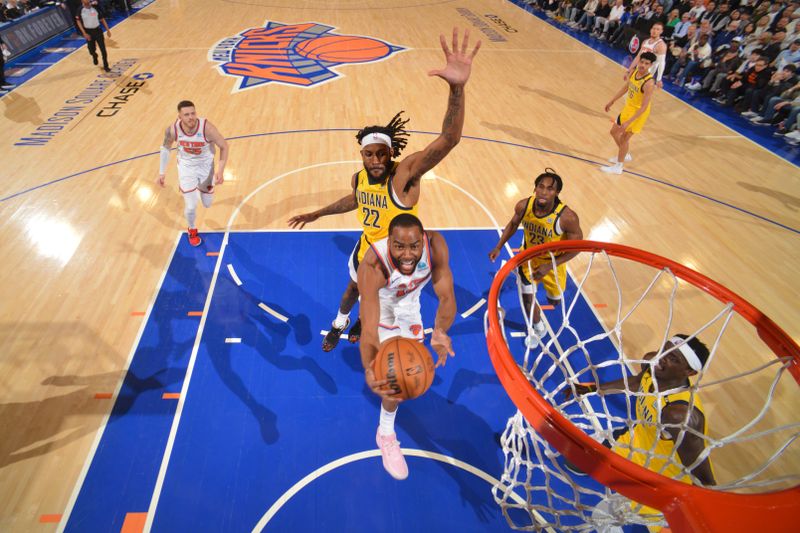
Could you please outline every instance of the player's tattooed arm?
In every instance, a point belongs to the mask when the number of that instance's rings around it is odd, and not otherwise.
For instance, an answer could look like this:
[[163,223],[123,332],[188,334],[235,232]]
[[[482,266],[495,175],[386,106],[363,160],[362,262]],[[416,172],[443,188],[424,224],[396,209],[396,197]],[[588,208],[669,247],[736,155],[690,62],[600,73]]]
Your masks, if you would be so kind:
[[469,30],[465,31],[460,44],[458,30],[454,28],[450,47],[444,36],[440,36],[440,42],[447,63],[443,69],[429,71],[429,75],[440,77],[448,83],[449,88],[447,109],[443,121],[441,134],[427,147],[423,151],[412,154],[401,162],[396,174],[395,181],[398,189],[408,192],[410,188],[418,183],[422,176],[440,162],[460,141],[463,131],[465,108],[465,86],[470,76],[472,62],[481,45],[479,40],[470,53],[469,50]]
[[165,131],[163,142],[162,144],[165,148],[170,149],[175,141],[173,133],[173,126],[168,126]]

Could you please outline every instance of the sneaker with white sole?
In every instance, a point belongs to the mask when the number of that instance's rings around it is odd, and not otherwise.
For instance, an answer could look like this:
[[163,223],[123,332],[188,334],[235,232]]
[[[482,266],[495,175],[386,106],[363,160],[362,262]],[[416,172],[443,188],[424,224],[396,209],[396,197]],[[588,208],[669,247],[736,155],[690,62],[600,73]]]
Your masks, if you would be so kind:
[[741,112],[741,116],[747,118],[755,117],[759,115],[755,112],[751,111],[747,111],[742,113]]
[[530,348],[534,348],[539,345],[543,338],[547,335],[547,331],[544,322],[540,320],[540,321],[533,324],[533,331],[530,331],[525,341],[526,347]]
[[405,480],[408,476],[408,468],[395,433],[388,436],[381,435],[379,430],[376,435],[376,442],[381,452],[384,468],[392,477],[398,480]]
[[[614,156],[610,158],[609,157],[608,162],[615,164],[618,163],[618,156]],[[632,157],[630,153],[627,153],[624,158],[624,162],[628,162],[632,161]]]
[[694,82],[685,86],[685,88],[691,91],[696,91],[702,89],[702,83],[698,82]]
[[604,166],[600,167],[600,170],[606,173],[613,174],[621,175],[623,171],[623,167],[621,163],[617,163],[609,166]]

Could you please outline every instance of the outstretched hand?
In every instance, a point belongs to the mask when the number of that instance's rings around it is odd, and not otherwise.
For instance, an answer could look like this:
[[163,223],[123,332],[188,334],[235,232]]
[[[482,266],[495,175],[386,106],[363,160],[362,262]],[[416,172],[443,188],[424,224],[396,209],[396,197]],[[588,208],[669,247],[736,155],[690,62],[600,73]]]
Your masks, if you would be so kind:
[[452,340],[445,332],[437,328],[433,330],[431,338],[431,346],[437,354],[437,360],[435,367],[445,366],[449,355],[451,357],[455,356],[452,346]]
[[304,213],[306,214],[297,215],[289,219],[288,223],[291,228],[295,229],[302,229],[306,224],[314,221],[318,219],[319,215],[312,213]]
[[469,29],[465,30],[463,40],[460,48],[459,46],[458,29],[454,27],[452,38],[452,51],[448,46],[444,35],[440,35],[440,41],[442,49],[445,53],[446,65],[443,69],[430,71],[428,75],[441,77],[451,85],[459,86],[465,84],[469,78],[471,70],[472,61],[483,43],[479,40],[470,54],[468,53],[469,35]]
[[[597,391],[598,387],[596,383],[575,383],[574,386],[576,395],[580,397],[586,394]],[[573,391],[571,387],[566,387],[563,392],[565,399],[569,399],[573,397]]]

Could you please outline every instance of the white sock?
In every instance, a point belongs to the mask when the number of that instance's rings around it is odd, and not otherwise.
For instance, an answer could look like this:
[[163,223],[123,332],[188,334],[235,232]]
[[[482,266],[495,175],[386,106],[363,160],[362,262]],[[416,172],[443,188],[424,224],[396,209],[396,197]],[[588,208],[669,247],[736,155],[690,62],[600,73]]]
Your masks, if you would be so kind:
[[340,329],[345,327],[349,318],[349,313],[343,314],[340,309],[337,313],[337,316],[333,323],[333,327]]
[[385,436],[391,435],[395,433],[394,426],[394,422],[397,411],[397,409],[392,412],[388,411],[381,405],[380,417],[379,422],[379,431],[380,435]]

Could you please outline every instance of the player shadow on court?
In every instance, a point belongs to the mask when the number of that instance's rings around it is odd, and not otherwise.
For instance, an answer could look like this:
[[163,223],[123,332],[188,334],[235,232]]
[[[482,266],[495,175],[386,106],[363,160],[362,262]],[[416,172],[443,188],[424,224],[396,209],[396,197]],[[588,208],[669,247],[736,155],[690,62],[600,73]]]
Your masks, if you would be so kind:
[[159,18],[157,14],[149,12],[141,12],[141,11],[134,14],[129,18],[139,20],[155,20]]
[[[262,227],[272,224],[276,224],[282,228],[287,227],[286,222],[290,217],[302,211],[292,206],[312,206],[318,204],[320,198],[338,198],[344,195],[348,191],[339,189],[314,193],[292,195],[287,198],[279,197],[268,197],[263,189],[246,203],[242,205],[241,216],[237,220],[244,216],[244,221],[233,225],[231,229],[251,229],[255,227]],[[235,209],[243,198],[231,198],[230,203]],[[252,203],[260,204],[265,200],[274,200],[273,202],[262,206],[258,209],[254,207]],[[267,214],[269,218],[260,218],[263,214]],[[340,217],[354,216],[351,214],[344,214]],[[315,227],[313,223],[306,228],[311,229]],[[261,178],[264,182],[268,178]],[[219,205],[225,205],[224,201]]]
[[[488,423],[465,406],[450,401],[435,390],[442,384],[443,379],[437,375],[431,388],[421,398],[401,404],[395,424],[408,434],[413,442],[402,442],[404,447],[417,448],[455,458],[492,475],[502,471],[503,465],[489,450],[497,451],[495,435],[498,429],[492,429]],[[458,486],[460,499],[472,507],[476,517],[482,524],[496,519],[499,510],[495,504],[489,487],[485,482],[457,467],[434,461]],[[365,385],[362,392],[377,413],[379,409],[379,399]],[[413,463],[409,465],[412,472],[414,467]]]
[[[481,125],[495,131],[500,131],[516,139],[522,143],[535,149],[539,152],[553,152],[557,155],[570,156],[574,157],[579,156],[583,159],[588,159],[592,161],[602,160],[595,154],[584,151],[577,147],[566,145],[549,138],[518,127],[481,121]],[[536,171],[531,174],[534,175],[540,171]]]
[[533,93],[543,98],[584,115],[608,120],[612,118],[611,115],[605,113],[600,110],[589,107],[582,104],[578,101],[562,97],[558,95],[541,89],[528,87],[520,84],[519,89],[523,91]]
[[120,374],[119,370],[107,373],[84,376],[53,376],[44,380],[41,384],[45,386],[59,386],[80,387],[80,389],[36,401],[0,403],[0,426],[6,429],[0,443],[0,469],[14,463],[53,452],[96,431],[103,416],[109,409],[108,401],[95,399],[94,393],[104,391],[113,391]]
[[5,104],[4,111],[4,115],[8,120],[19,123],[29,123],[33,125],[40,125],[45,121],[41,116],[42,111],[35,98],[23,96],[14,90],[2,100]]
[[[113,392],[121,375],[120,369],[109,372],[83,376],[55,375],[43,379],[41,388],[28,388],[24,395],[44,398],[36,400],[0,403],[0,428],[4,428],[0,440],[0,468],[57,450],[96,431],[103,416],[111,408],[107,401],[94,399],[97,392]],[[94,364],[98,355],[108,360],[118,361],[121,357],[95,331],[78,322],[61,323],[45,322],[46,323],[0,324],[0,339],[14,339],[15,351],[3,354],[4,362],[14,367],[25,368],[33,361],[44,362],[55,371],[63,367],[66,361],[78,367]],[[92,347],[92,353],[74,352],[77,339],[83,345]],[[66,393],[53,395],[60,390],[50,387],[71,387]],[[41,341],[47,337],[46,347]]]
[[741,187],[749,191],[759,193],[774,199],[783,204],[783,206],[794,211],[800,210],[800,198],[772,189],[766,187],[762,187],[748,182],[740,181],[736,183]]
[[[319,387],[328,394],[334,395],[338,393],[338,388],[332,376],[322,368],[314,358],[300,354],[296,355],[286,354],[290,335],[294,335],[294,341],[299,346],[308,345],[312,340],[309,317],[305,313],[293,314],[272,301],[265,304],[290,318],[285,323],[267,314],[258,306],[261,300],[252,294],[260,292],[257,287],[238,286],[225,276],[221,276],[217,281],[216,294],[229,296],[215,300],[213,312],[227,333],[242,338],[241,343],[260,356],[265,362],[279,370],[286,372],[303,371],[310,374]],[[252,391],[232,366],[234,344],[221,344],[209,346],[211,363],[224,384],[252,413],[259,425],[262,438],[266,444],[273,444],[279,440],[278,419],[275,413],[257,400],[260,391]],[[283,291],[293,295],[293,302],[299,309],[306,309],[305,301],[313,301],[301,288],[287,279],[272,273],[268,278],[271,284],[281,286]],[[234,258],[246,268],[261,272],[268,271],[267,267],[245,259],[249,254],[234,243],[230,243]]]

